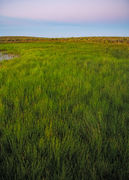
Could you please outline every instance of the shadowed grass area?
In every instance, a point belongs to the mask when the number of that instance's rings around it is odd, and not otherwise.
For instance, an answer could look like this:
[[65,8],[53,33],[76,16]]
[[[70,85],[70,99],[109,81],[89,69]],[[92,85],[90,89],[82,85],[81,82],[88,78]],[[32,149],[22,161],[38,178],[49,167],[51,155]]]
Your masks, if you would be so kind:
[[15,180],[26,179],[58,180],[87,179],[91,180],[110,179],[108,180],[117,179],[124,180],[128,179],[129,163],[129,91],[129,45],[123,42],[119,43],[114,43],[101,41],[93,42],[87,42],[74,39],[73,41],[60,41],[56,40],[40,42],[0,44],[0,50],[19,55],[12,60],[0,62],[0,174],[2,180],[17,179]]

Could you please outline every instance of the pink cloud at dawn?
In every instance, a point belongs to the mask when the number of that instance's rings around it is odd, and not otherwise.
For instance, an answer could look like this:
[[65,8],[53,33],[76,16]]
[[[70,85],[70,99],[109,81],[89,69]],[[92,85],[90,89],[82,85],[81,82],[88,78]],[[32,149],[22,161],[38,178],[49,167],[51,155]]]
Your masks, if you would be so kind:
[[129,1],[127,0],[68,0],[35,0],[37,1],[31,0],[21,0],[23,1],[17,0],[0,0],[0,16],[12,17],[23,18],[41,20],[47,21],[68,22],[84,22],[105,21],[118,21],[129,20]]

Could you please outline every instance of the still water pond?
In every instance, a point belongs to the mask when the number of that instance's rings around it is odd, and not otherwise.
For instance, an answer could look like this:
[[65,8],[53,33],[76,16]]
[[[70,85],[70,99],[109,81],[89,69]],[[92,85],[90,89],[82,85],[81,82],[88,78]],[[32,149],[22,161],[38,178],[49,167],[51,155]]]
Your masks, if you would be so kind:
[[0,61],[14,59],[12,58],[18,57],[16,55],[12,55],[5,53],[1,53],[0,51]]

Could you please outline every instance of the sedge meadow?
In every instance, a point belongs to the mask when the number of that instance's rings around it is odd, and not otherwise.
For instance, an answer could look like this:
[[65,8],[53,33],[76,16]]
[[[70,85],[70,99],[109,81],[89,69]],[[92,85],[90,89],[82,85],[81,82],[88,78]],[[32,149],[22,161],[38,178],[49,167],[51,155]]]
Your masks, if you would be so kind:
[[17,56],[10,60],[0,61],[0,174],[1,180],[20,180],[24,179],[35,180],[86,180],[100,180],[104,179],[109,180],[127,180],[129,169],[129,38],[110,38],[99,37],[89,38],[79,38],[57,39],[18,37],[0,37],[0,52],[5,52]]

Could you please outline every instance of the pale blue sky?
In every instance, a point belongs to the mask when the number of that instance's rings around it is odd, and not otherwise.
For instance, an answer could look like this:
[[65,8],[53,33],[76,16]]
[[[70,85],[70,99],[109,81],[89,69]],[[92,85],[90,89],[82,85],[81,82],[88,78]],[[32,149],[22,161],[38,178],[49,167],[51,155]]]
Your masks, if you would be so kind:
[[17,35],[53,37],[58,37],[91,36],[129,36],[129,0],[0,0],[0,35]]

